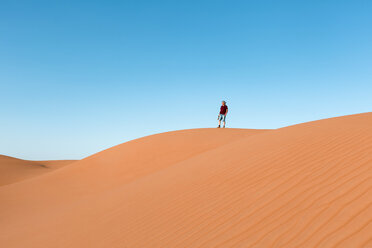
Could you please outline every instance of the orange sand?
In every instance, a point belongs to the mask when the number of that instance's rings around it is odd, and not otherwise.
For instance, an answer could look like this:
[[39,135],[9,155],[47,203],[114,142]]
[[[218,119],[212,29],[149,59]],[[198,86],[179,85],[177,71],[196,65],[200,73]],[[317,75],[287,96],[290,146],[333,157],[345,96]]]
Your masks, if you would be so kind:
[[71,164],[75,160],[63,160],[41,161],[33,161],[23,160],[7,156],[0,155],[0,186],[20,181],[49,172],[62,167],[68,164]]
[[0,187],[0,247],[13,248],[48,248],[53,247],[96,248],[183,248],[308,247],[372,247],[372,113],[367,113],[311,122],[274,130],[214,129],[187,130],[154,135],[122,144],[66,166],[57,170],[22,181]]

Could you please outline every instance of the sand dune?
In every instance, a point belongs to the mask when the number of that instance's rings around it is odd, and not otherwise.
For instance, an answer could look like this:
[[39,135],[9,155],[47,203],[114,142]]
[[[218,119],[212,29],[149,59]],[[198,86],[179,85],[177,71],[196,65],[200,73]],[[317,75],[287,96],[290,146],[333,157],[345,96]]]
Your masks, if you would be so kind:
[[262,247],[372,247],[372,113],[367,113],[311,122],[274,130],[211,129],[186,130],[150,136],[122,144],[66,166],[58,170],[26,180],[0,187],[0,247],[122,247],[148,248]]
[[34,161],[24,160],[2,155],[0,155],[0,186],[20,181],[49,172],[62,167],[75,161],[73,160],[62,160],[40,161]]

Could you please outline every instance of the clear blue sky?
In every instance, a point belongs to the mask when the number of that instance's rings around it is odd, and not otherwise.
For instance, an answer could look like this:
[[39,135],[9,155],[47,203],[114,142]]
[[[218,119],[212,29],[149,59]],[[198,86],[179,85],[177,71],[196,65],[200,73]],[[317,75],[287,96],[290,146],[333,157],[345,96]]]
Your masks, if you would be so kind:
[[98,1],[2,0],[0,4],[0,153],[27,159],[78,159],[134,138],[165,131],[190,128],[215,127],[220,101],[225,99],[229,105],[228,126],[239,128],[276,128],[322,118],[371,111],[372,104],[372,0],[335,0],[291,1],[287,0],[233,1],[206,0],[188,1],[124,1]]

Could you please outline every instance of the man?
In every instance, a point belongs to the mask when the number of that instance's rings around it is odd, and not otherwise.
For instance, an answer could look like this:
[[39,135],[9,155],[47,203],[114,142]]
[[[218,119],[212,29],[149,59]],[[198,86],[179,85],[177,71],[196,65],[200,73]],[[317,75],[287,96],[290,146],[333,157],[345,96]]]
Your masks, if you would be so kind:
[[223,121],[223,128],[225,128],[226,120],[226,116],[228,112],[228,108],[225,101],[222,101],[222,105],[220,109],[220,114],[219,112],[218,119],[219,123],[218,128],[222,127],[221,126],[221,121]]

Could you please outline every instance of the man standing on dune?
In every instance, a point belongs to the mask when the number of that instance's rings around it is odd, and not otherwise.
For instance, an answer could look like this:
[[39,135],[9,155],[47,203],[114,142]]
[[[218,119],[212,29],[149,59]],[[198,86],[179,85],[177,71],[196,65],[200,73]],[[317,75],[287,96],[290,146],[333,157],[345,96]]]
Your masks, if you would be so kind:
[[218,128],[222,127],[221,126],[221,121],[223,121],[223,128],[225,128],[226,120],[226,116],[228,112],[228,108],[225,101],[222,101],[222,105],[220,109],[220,114],[219,112],[218,119],[219,123]]

